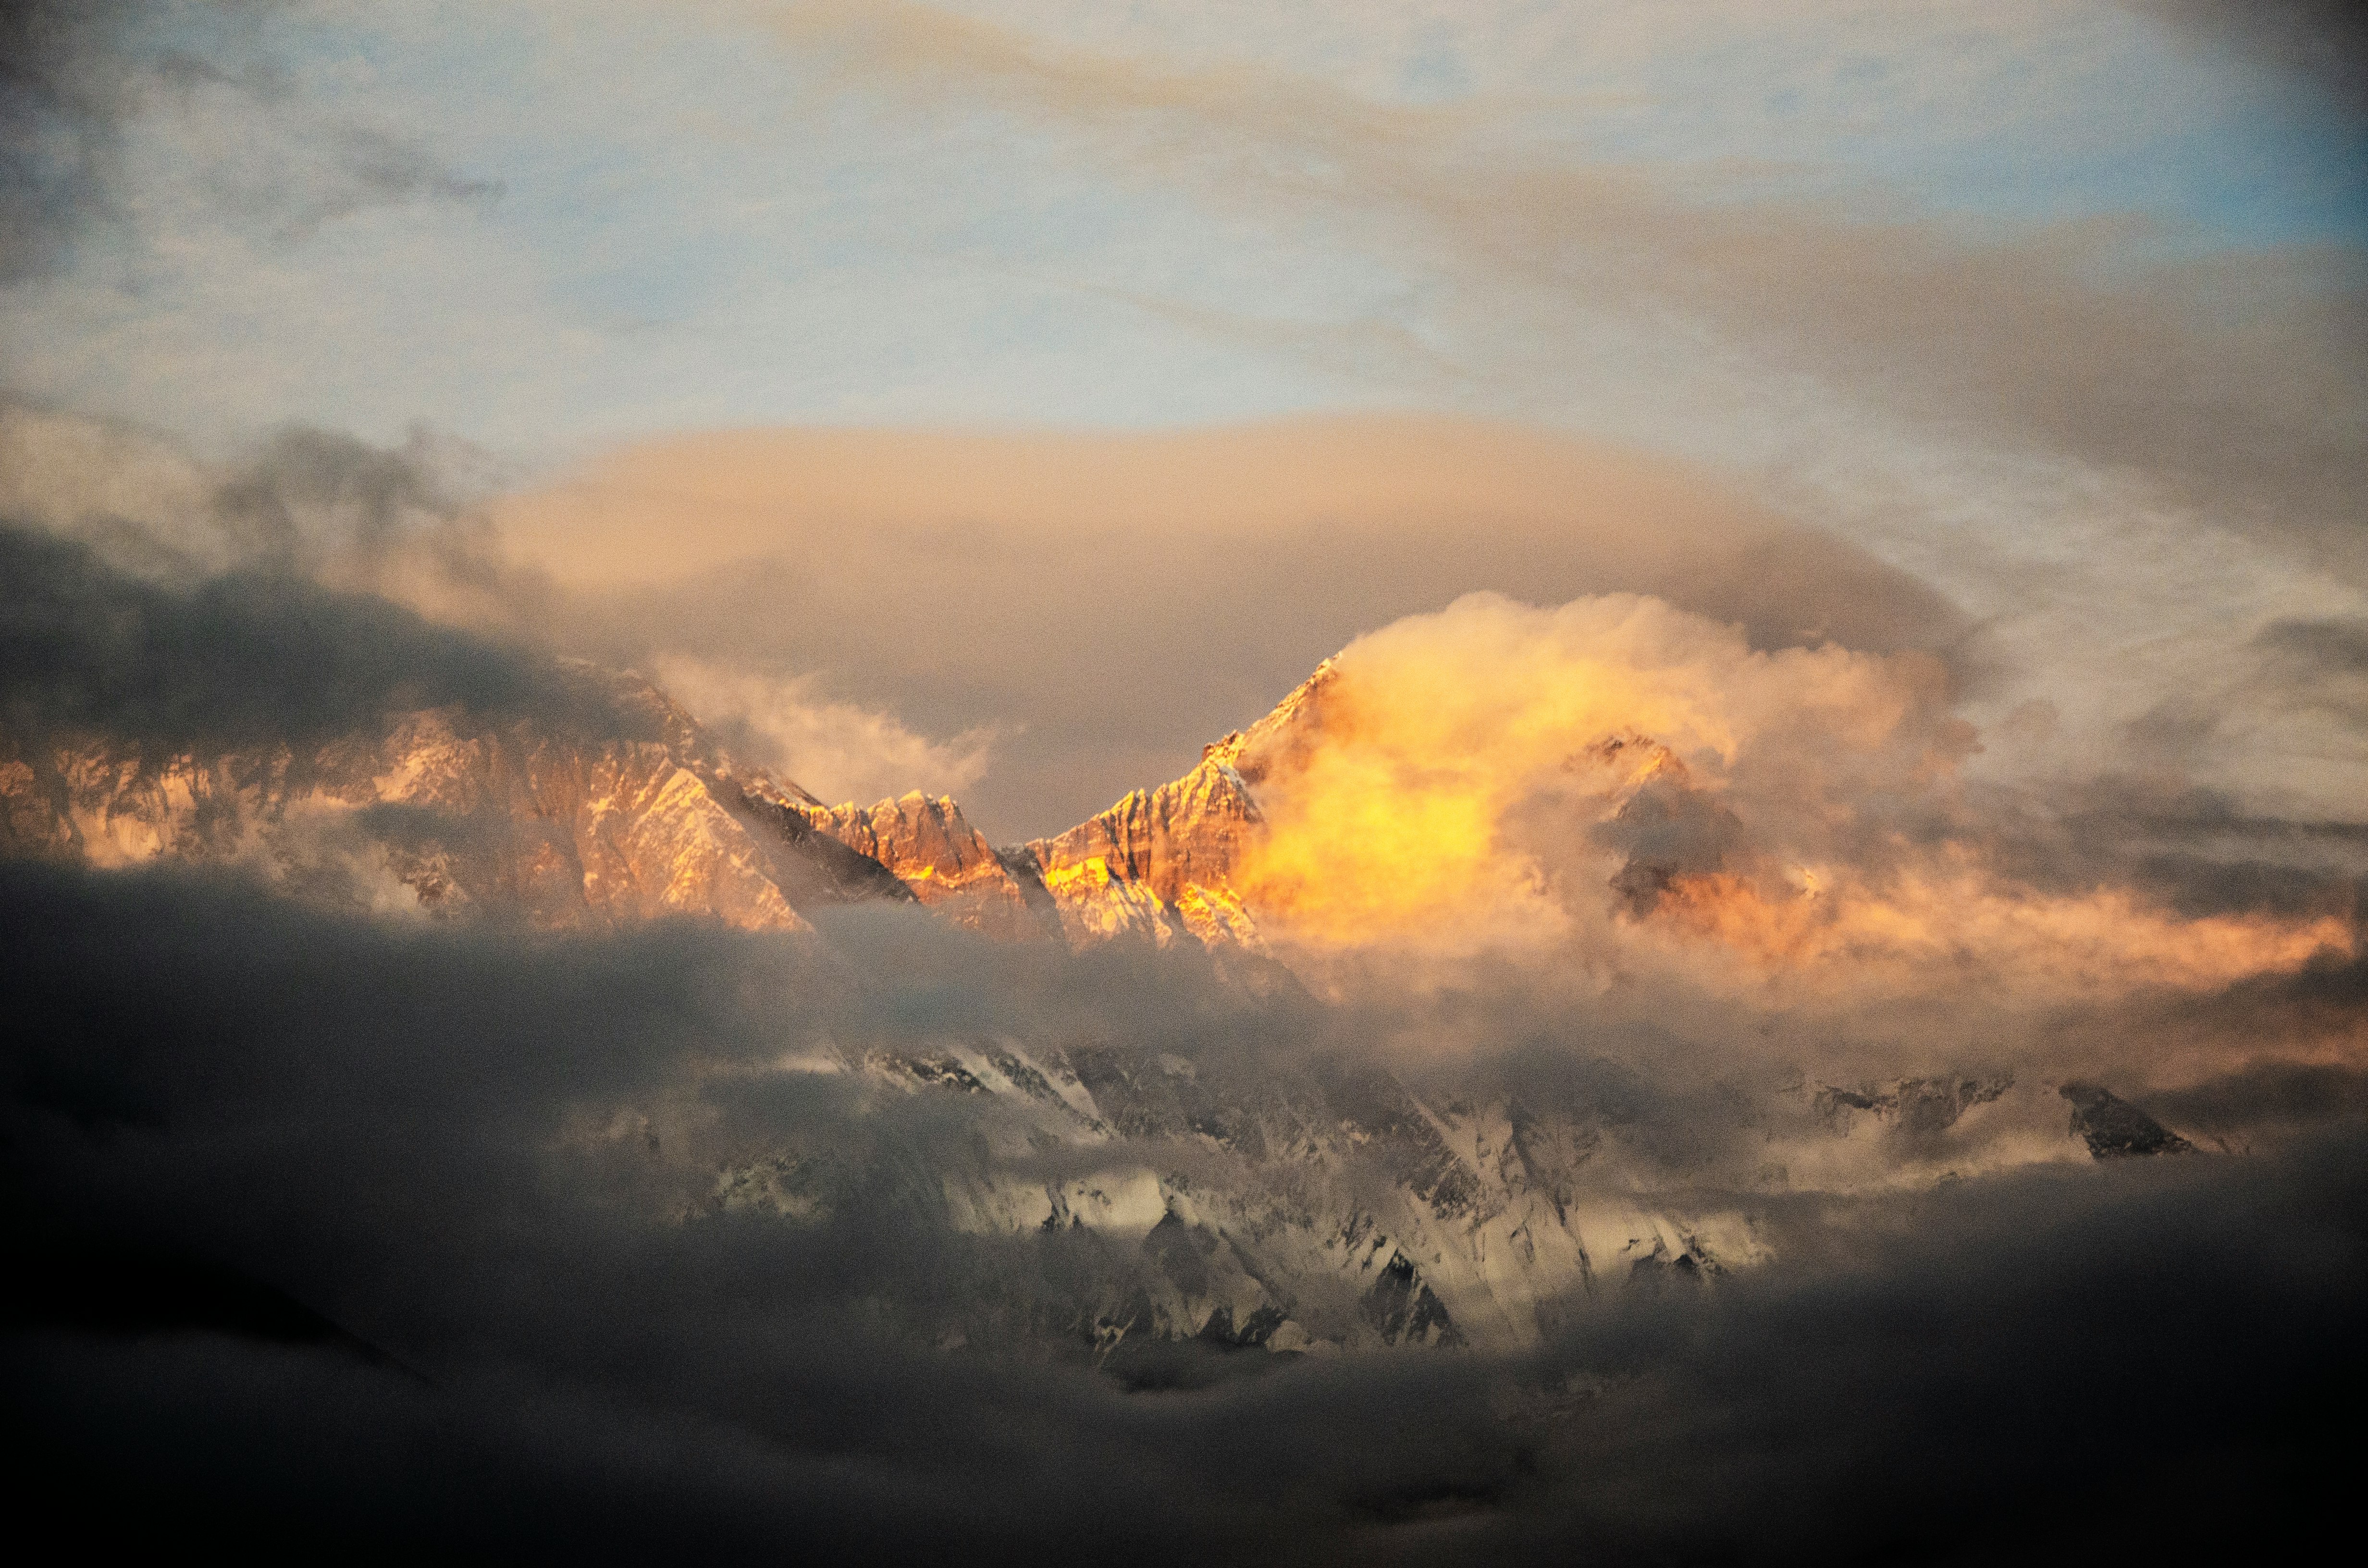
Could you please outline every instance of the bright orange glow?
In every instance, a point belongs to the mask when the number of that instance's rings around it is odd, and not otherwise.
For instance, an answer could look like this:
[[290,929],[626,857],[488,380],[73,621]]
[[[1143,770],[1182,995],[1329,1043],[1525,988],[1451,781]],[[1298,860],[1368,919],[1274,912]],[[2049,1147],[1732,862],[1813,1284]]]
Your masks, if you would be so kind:
[[[2123,890],[2045,895],[1991,871],[1974,831],[1943,809],[1972,732],[1950,714],[1940,671],[1923,655],[1873,656],[1834,647],[1754,653],[1736,631],[1633,595],[1582,600],[1548,611],[1475,595],[1436,615],[1408,618],[1344,651],[1312,733],[1258,787],[1269,829],[1235,879],[1264,929],[1304,954],[1380,948],[1444,957],[1493,950],[1554,951],[1606,971],[1673,962],[1718,985],[1804,984],[1823,992],[1868,992],[1969,977],[2030,995],[2115,993],[2145,986],[2214,987],[2251,973],[2295,969],[2322,949],[2349,950],[2344,922],[2258,916],[2185,919]],[[1861,819],[1873,801],[1953,826],[1924,837],[1867,830]],[[1645,870],[1614,892],[1631,855]]]
[[1587,749],[1621,733],[1645,733],[1677,755],[1725,767],[1777,715],[1816,726],[1843,746],[1881,744],[1920,700],[1925,671],[1910,660],[1906,673],[1839,649],[1754,654],[1736,632],[1633,595],[1579,601],[1551,612],[1474,595],[1438,615],[1410,618],[1350,645],[1326,696],[1320,737],[1298,769],[1261,789],[1271,832],[1241,876],[1252,905],[1279,913],[1300,939],[1332,945],[1427,935],[1456,943],[1557,933],[1565,918],[1547,894],[1545,867],[1503,842],[1506,819],[1528,801],[1558,796],[1602,816],[1640,779],[1635,767],[1591,763]]

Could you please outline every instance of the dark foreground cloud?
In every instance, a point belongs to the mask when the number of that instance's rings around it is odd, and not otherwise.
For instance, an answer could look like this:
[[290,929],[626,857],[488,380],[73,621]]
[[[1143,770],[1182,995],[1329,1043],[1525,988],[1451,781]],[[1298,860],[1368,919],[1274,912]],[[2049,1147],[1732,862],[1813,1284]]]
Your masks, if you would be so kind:
[[279,743],[300,747],[354,733],[399,710],[460,703],[492,716],[535,714],[608,730],[621,722],[595,685],[520,649],[432,622],[381,597],[334,591],[292,570],[249,569],[204,578],[188,587],[158,584],[111,566],[87,544],[0,523],[0,726],[18,739],[93,732],[166,748],[208,751]]
[[115,125],[126,108],[127,87],[110,49],[137,8],[129,2],[74,4],[70,0],[12,0],[0,9],[0,284],[47,269],[85,217],[100,203],[117,156]]
[[521,1557],[737,1551],[772,1561],[906,1561],[956,1548],[985,1561],[2018,1561],[2185,1548],[2219,1530],[2261,1544],[2328,1522],[2357,1455],[2368,1149],[2345,1124],[2271,1157],[2065,1167],[1831,1210],[1827,1199],[1773,1213],[1784,1262],[1705,1288],[1629,1289],[1531,1355],[1426,1352],[1266,1364],[1265,1374],[1134,1393],[1064,1355],[917,1344],[899,1324],[1000,1267],[1053,1266],[1059,1237],[959,1237],[910,1222],[891,1183],[815,1226],[696,1202],[718,1159],[786,1133],[877,1138],[882,1116],[926,1140],[943,1096],[863,1108],[838,1077],[769,1070],[824,1038],[907,1043],[950,1030],[1155,1019],[1160,1046],[1278,1051],[1314,1026],[1304,997],[1247,998],[1187,964],[993,949],[887,913],[835,933],[836,948],[677,924],[591,939],[328,917],[237,883],[157,873],[107,877],[23,866],[0,869],[0,981],[11,1001],[0,1149],[17,1256],[4,1350],[13,1423],[36,1439],[21,1506],[88,1540],[218,1540]]

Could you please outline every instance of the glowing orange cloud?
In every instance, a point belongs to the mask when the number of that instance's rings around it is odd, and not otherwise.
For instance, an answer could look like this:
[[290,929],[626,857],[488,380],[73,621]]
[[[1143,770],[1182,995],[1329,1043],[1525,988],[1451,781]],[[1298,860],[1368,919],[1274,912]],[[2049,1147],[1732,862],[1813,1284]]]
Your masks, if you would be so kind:
[[[1611,972],[1675,965],[1715,984],[1876,991],[1972,975],[2027,996],[2221,985],[2249,973],[2295,969],[2322,949],[2349,949],[2343,922],[2248,916],[2184,919],[2122,889],[2055,895],[2015,884],[1987,864],[1978,831],[1952,802],[1955,767],[1975,738],[1951,712],[1941,670],[1924,654],[1871,655],[1837,647],[1754,652],[1738,631],[1647,597],[1612,595],[1544,610],[1478,594],[1360,639],[1340,655],[1309,734],[1271,764],[1259,788],[1269,831],[1236,875],[1245,897],[1279,940],[1305,953],[1386,948],[1431,956],[1529,951]],[[1914,836],[1886,825],[1904,812],[1939,827]]]

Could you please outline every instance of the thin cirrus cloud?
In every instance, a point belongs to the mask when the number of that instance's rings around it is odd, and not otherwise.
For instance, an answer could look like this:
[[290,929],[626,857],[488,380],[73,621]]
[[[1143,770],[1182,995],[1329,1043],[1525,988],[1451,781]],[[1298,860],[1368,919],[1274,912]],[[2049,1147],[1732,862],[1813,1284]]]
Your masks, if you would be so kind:
[[1071,152],[1132,177],[1177,183],[1212,202],[1325,213],[1434,286],[1399,324],[1461,369],[1534,404],[1634,392],[1671,368],[1647,361],[1608,386],[1598,365],[1568,363],[1624,314],[1674,319],[1673,347],[1695,335],[1759,359],[1762,380],[1815,379],[1849,407],[1972,427],[1989,442],[2147,472],[2226,507],[2268,494],[2320,551],[2340,551],[2362,461],[2359,277],[2356,257],[2311,250],[2160,261],[2146,246],[2164,220],[2132,210],[1983,234],[1895,199],[1864,211],[1839,201],[1754,198],[1748,179],[1704,202],[1652,165],[1486,148],[1477,111],[1377,103],[1318,82],[1240,64],[1188,68],[1049,48],[1018,34],[918,7],[781,7],[776,25],[791,48],[831,62],[829,79],[897,95],[910,112],[1006,114],[1071,136]]
[[[1488,284],[1489,251],[1613,319],[1634,305],[1568,268],[1570,236],[1500,231],[1474,252],[1406,247],[1407,203],[1434,202],[1442,168],[1472,199],[1436,221],[1464,233],[1493,220],[1491,191],[1528,171],[1565,176],[1563,193],[1531,184],[1503,199],[1598,205],[1615,254],[1636,200],[1794,199],[1880,187],[1930,210],[2032,218],[2143,211],[2176,228],[2223,213],[2225,194],[2312,162],[2293,154],[2223,169],[2178,155],[2201,132],[2271,119],[2115,8],[2030,8],[1975,18],[1914,8],[1722,13],[1685,24],[1630,6],[1446,21],[1419,8],[1354,28],[1331,11],[1139,13],[1123,28],[1049,7],[993,8],[1008,27],[921,7],[709,6],[656,19],[637,8],[472,10],[465,55],[431,9],[392,17],[327,6],[257,13],[199,6],[163,31],[113,12],[81,26],[59,80],[87,81],[82,209],[115,214],[9,322],[21,390],[154,418],[179,376],[228,387],[213,434],[302,415],[382,438],[425,411],[474,438],[544,446],[596,434],[751,417],[1122,421],[1235,418],[1353,400],[1461,399],[1600,420],[1634,400],[1671,335],[1555,318],[1543,366],[1507,347],[1538,340],[1527,312],[1491,344],[1453,296]],[[1253,290],[1283,333],[1382,330],[1486,372],[1478,391],[1438,387],[1415,354],[1339,363],[1193,328]],[[1466,88],[1443,100],[1404,88],[1413,63],[1429,59]],[[2306,191],[2247,242],[2305,228]],[[109,327],[70,356],[51,323]],[[1724,44],[1738,28],[1765,45],[1742,62]],[[321,352],[333,340],[369,365],[361,377]]]

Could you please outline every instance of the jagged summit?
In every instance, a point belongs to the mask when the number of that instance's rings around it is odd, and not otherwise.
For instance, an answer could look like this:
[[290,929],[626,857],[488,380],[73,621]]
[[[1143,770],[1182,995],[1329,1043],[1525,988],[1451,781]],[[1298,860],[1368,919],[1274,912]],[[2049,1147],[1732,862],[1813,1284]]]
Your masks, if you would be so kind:
[[814,803],[798,810],[809,828],[878,863],[917,900],[964,925],[996,935],[1010,937],[1048,936],[1061,929],[1056,907],[1033,865],[993,847],[966,820],[959,804],[950,796],[929,796],[916,790],[864,808],[849,803],[829,808]]
[[1127,797],[1068,832],[1008,848],[991,846],[951,797],[913,792],[870,805],[828,804],[793,780],[737,762],[688,711],[641,674],[564,659],[556,667],[582,699],[564,717],[495,717],[455,705],[380,715],[322,744],[167,749],[117,734],[0,735],[0,848],[111,865],[160,858],[240,863],[317,892],[440,911],[502,910],[554,926],[675,914],[709,915],[748,928],[803,928],[803,908],[869,899],[916,902],[956,922],[999,937],[1088,942],[1123,937],[1256,946],[1257,927],[1232,884],[1242,853],[1262,824],[1251,784],[1294,744],[1333,672],[1328,662],[1259,722],[1212,744],[1185,778]]
[[[992,846],[953,798],[914,791],[868,805],[827,803],[795,781],[742,763],[647,676],[569,659],[557,667],[579,698],[564,716],[494,717],[454,705],[384,715],[320,745],[169,752],[117,735],[0,736],[0,846],[112,864],[156,857],[240,861],[319,890],[342,882],[367,903],[510,911],[538,924],[565,926],[675,914],[712,915],[749,928],[803,928],[805,908],[871,899],[919,903],[943,917],[998,937],[1089,943],[1123,938],[1258,950],[1266,945],[1244,887],[1248,858],[1269,828],[1258,792],[1301,769],[1320,738],[1340,671],[1328,658],[1258,722],[1211,743],[1182,778],[1127,795],[1069,830],[1016,846]],[[1683,764],[1650,737],[1623,733],[1602,740],[1577,758],[1615,781],[1622,807],[1607,832],[1633,842],[1633,867],[1615,885],[1642,914],[1717,835],[1699,830]]]
[[1257,925],[1235,885],[1244,854],[1264,826],[1253,787],[1306,746],[1318,724],[1322,695],[1338,676],[1328,659],[1268,715],[1205,747],[1201,761],[1183,777],[1155,789],[1133,790],[1107,810],[1058,835],[996,850],[968,824],[954,800],[915,792],[867,807],[804,807],[809,825],[882,863],[920,899],[967,925],[1003,935],[1059,935],[1074,944],[1130,937],[1164,943],[1186,937],[1212,946],[1258,947]]

